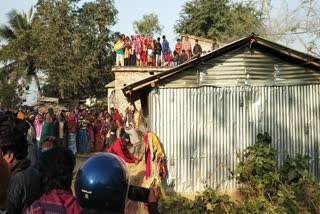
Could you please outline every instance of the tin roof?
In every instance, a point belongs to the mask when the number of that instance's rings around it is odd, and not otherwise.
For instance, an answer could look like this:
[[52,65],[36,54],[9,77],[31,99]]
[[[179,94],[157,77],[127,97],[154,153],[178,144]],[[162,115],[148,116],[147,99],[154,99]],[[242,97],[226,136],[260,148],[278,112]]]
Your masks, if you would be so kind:
[[129,85],[123,88],[122,90],[125,96],[130,97],[134,100],[138,99],[140,94],[144,91],[148,90],[155,86],[156,82],[160,81],[191,68],[204,62],[223,55],[246,45],[258,49],[262,51],[276,56],[283,60],[294,64],[298,64],[303,66],[315,69],[316,71],[320,71],[320,59],[308,54],[294,50],[289,48],[265,39],[254,34],[251,34],[250,36],[243,38],[211,52],[198,58],[194,58],[180,65],[168,70],[155,75],[136,82]]

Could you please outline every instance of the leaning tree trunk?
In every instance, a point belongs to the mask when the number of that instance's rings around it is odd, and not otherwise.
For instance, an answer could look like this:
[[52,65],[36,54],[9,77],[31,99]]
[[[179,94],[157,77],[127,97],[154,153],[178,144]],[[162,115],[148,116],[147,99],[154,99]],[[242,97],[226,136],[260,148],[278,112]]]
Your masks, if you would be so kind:
[[38,77],[35,73],[34,77],[37,89],[38,97],[42,97],[42,91],[40,86],[40,82]]

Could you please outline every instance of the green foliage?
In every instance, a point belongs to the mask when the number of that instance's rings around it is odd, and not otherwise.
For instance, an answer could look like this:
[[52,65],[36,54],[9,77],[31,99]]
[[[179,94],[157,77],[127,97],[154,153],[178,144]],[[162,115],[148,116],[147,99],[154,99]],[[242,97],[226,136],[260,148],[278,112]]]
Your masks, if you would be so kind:
[[136,21],[133,22],[133,26],[135,30],[135,33],[140,34],[151,35],[152,37],[155,33],[157,34],[161,34],[163,28],[160,24],[158,19],[158,15],[157,15],[153,13],[144,15],[143,16],[142,20]]
[[289,157],[285,160],[280,170],[282,178],[282,180],[286,181],[289,184],[295,183],[297,182],[304,177],[308,175],[309,163],[310,157],[308,156],[304,156],[300,154],[297,154],[295,158]]
[[236,170],[232,174],[240,183],[240,190],[245,198],[244,202],[237,207],[237,212],[241,213],[318,213],[320,206],[319,198],[320,196],[319,186],[308,173],[309,157],[298,154],[294,157],[288,157],[281,165],[275,161],[276,152],[271,146],[271,137],[267,133],[257,135],[256,144],[247,148],[247,154],[237,156],[242,159],[237,166]]
[[191,200],[181,196],[182,195],[177,195],[168,197],[160,202],[159,211],[162,213],[174,214],[175,213],[212,213],[216,214],[225,213],[232,213],[235,208],[235,203],[231,201],[229,196],[226,195],[218,196],[215,191],[211,189],[208,189],[196,196],[194,200]]
[[[241,192],[243,192],[245,196],[250,197],[256,197],[262,194],[264,194],[263,190],[272,190],[272,185],[277,185],[277,181],[279,181],[280,177],[279,173],[275,173],[276,162],[274,159],[275,154],[275,150],[271,146],[271,137],[267,134],[258,134],[257,138],[257,142],[252,146],[248,147],[245,155],[246,157],[245,161],[240,161],[234,173],[237,177],[236,178],[243,184],[240,188]],[[269,195],[269,192],[264,193]]]
[[258,32],[262,25],[261,12],[256,9],[251,3],[246,3],[240,2],[236,3],[232,3],[228,0],[193,0],[185,3],[182,10],[178,21],[174,28],[177,33],[182,34],[190,34],[207,38],[212,38],[217,37],[220,41],[230,42],[248,35],[253,32]]
[[115,24],[115,19],[117,12],[111,0],[100,0],[93,2],[88,2],[79,7],[71,0],[58,1],[40,0],[37,5],[37,20],[34,27],[34,33],[39,39],[39,45],[36,51],[36,55],[38,59],[38,63],[47,75],[47,85],[54,88],[50,91],[63,91],[62,96],[78,96],[86,97],[100,92],[103,88],[104,84],[112,80],[113,76],[111,72],[111,67],[113,63],[112,47],[113,39],[111,32],[109,28]]
[[17,104],[21,102],[20,95],[21,97],[22,91],[22,86],[16,82],[12,81],[4,71],[0,71],[0,107],[7,108],[12,108],[16,107]]
[[295,214],[306,213],[319,213],[320,209],[320,185],[308,174],[309,157],[298,154],[293,157],[289,157],[281,164],[274,161],[277,153],[271,146],[271,137],[267,133],[263,134],[258,134],[256,142],[254,145],[247,148],[243,155],[237,154],[240,160],[235,171],[231,172],[233,177],[236,178],[240,185],[239,190],[244,200],[240,202],[234,202],[226,195],[218,196],[214,190],[208,189],[196,196],[194,200],[187,199],[179,195],[168,197],[160,203],[160,211],[163,213],[220,213],[253,214],[268,213],[272,214],[285,213]]
[[[8,24],[0,26],[0,39],[1,39],[7,42],[1,46],[0,53],[0,62],[7,65],[14,62],[12,69],[8,74],[14,72],[16,77],[14,81],[22,81],[26,84],[30,84],[32,78],[35,78],[37,83],[37,72],[39,68],[37,65],[37,61],[35,55],[35,49],[38,44],[38,39],[33,36],[32,30],[34,22],[34,18],[32,9],[31,8],[28,14],[24,13],[19,13],[15,10],[12,10],[7,14],[8,18]],[[41,91],[37,92],[41,95]]]

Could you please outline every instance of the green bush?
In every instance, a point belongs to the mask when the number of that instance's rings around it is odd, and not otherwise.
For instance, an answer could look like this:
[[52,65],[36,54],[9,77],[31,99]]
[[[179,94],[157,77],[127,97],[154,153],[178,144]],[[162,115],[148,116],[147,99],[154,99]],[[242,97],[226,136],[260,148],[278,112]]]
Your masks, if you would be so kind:
[[174,196],[167,197],[167,199],[160,201],[159,211],[162,213],[171,214],[181,213],[186,214],[201,213],[205,214],[206,213],[212,213],[216,214],[227,213],[234,213],[235,208],[235,204],[228,195],[218,196],[213,189],[208,189],[196,196],[194,200],[187,199],[178,194]]
[[263,134],[258,134],[256,144],[247,148],[247,154],[238,156],[241,160],[237,166],[236,170],[232,174],[238,181],[240,185],[239,189],[245,199],[242,204],[238,204],[237,209],[237,213],[320,213],[320,197],[319,184],[310,176],[308,171],[310,157],[298,154],[293,157],[287,157],[283,164],[281,165],[275,161],[276,152],[271,146],[271,137],[267,133]]
[[248,147],[243,154],[236,154],[241,161],[237,164],[236,170],[231,172],[231,177],[236,179],[239,184],[239,190],[244,199],[242,202],[233,202],[228,195],[218,196],[214,190],[208,189],[196,196],[194,200],[187,199],[179,195],[168,197],[160,202],[160,208],[161,213],[207,213],[246,214],[275,213],[273,214],[284,213],[296,214],[305,213],[320,213],[320,184],[308,173],[310,157],[297,154],[293,157],[288,156],[281,165],[276,160],[277,153],[271,146],[271,137],[267,133],[263,134],[258,134],[256,142],[253,146]]

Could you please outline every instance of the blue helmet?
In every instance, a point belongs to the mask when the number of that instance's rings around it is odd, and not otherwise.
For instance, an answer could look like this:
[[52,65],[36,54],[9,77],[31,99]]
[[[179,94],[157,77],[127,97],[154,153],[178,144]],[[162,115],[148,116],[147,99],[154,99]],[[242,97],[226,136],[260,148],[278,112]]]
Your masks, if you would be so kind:
[[75,189],[76,197],[80,205],[84,208],[89,209],[93,209],[111,211],[120,211],[124,209],[126,196],[127,196],[129,181],[129,176],[127,168],[123,160],[119,157],[113,154],[102,154],[90,158],[86,160],[79,170],[76,177],[75,185]]

